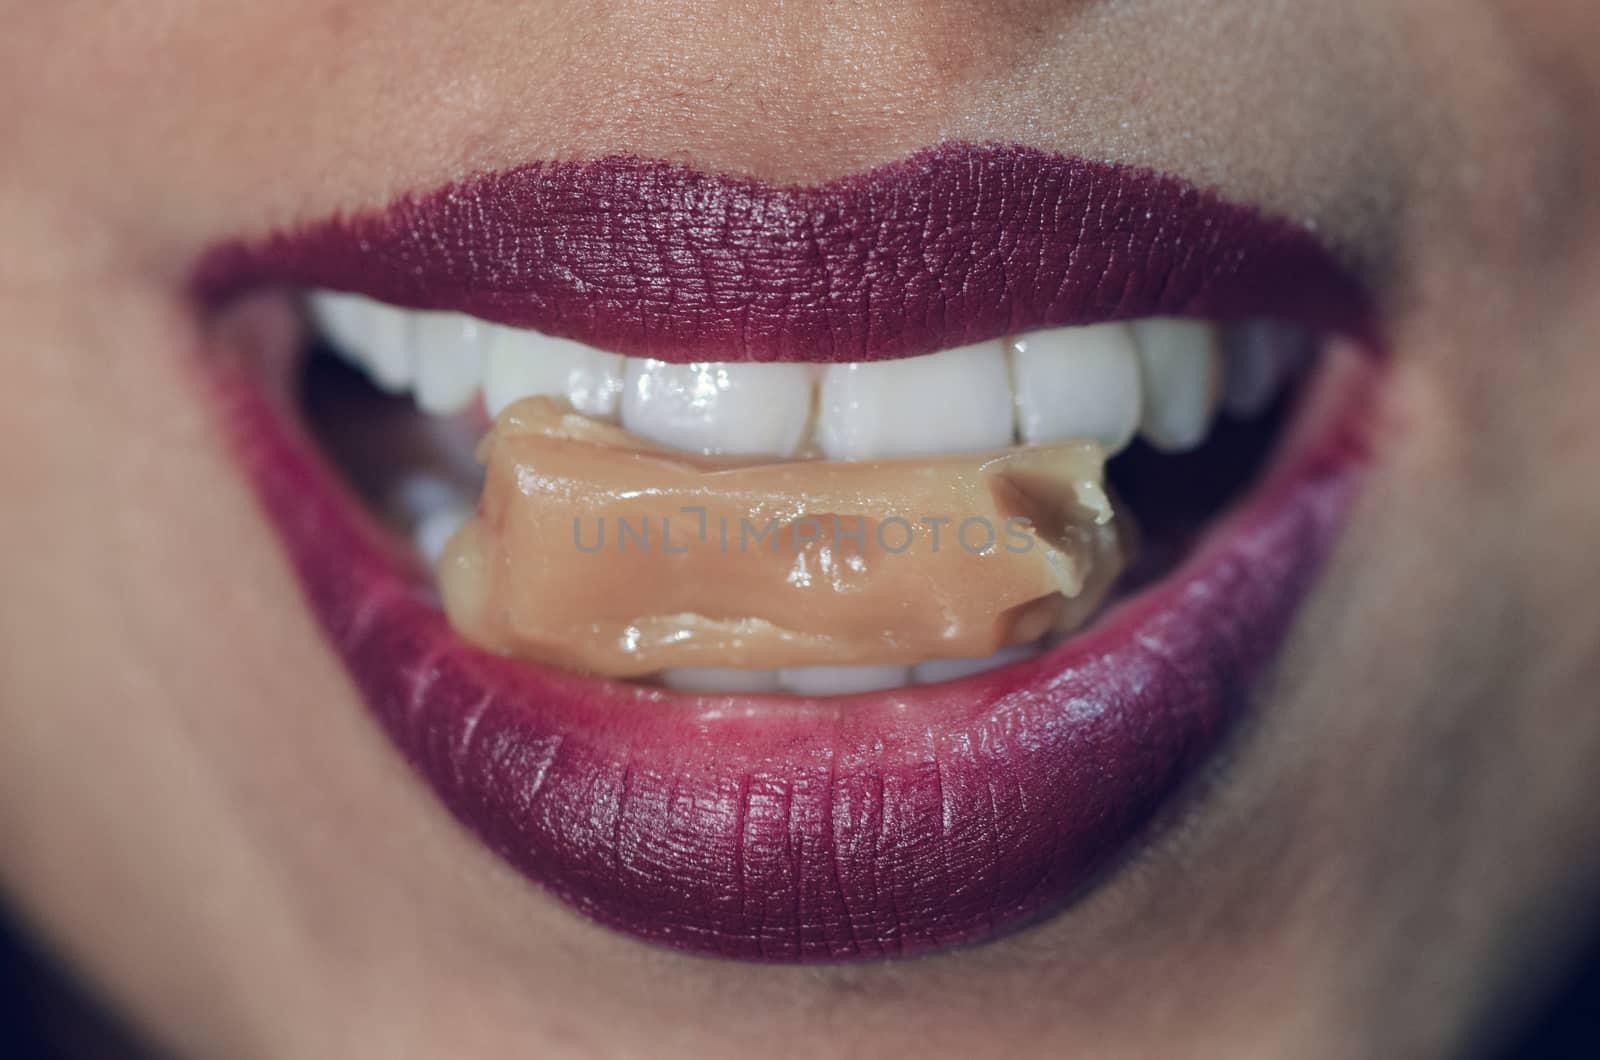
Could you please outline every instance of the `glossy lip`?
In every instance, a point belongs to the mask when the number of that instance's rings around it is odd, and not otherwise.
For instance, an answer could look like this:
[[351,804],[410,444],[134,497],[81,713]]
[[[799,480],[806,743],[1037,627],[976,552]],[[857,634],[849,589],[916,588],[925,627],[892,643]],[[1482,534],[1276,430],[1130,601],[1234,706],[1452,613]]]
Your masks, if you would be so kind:
[[[1366,461],[1357,402],[1345,401],[1333,427],[1287,447],[1276,469],[1179,570],[1046,656],[959,682],[837,699],[691,695],[584,678],[488,655],[453,634],[415,562],[361,511],[284,408],[275,407],[257,381],[224,367],[214,376],[239,454],[300,575],[308,600],[378,720],[455,815],[509,862],[590,917],[648,940],[730,958],[801,961],[897,956],[988,937],[1060,907],[1108,865],[1225,731],[1253,674],[1271,658],[1337,535]],[[561,255],[526,209],[527,183],[549,177],[560,202],[574,184],[598,183],[613,194],[590,210],[667,195],[668,230],[699,215],[679,211],[684,184],[714,189],[715,211],[743,193],[771,203],[821,196],[869,215],[887,200],[934,220],[983,210],[940,196],[965,173],[1009,173],[1007,225],[983,237],[1015,247],[1064,196],[1047,177],[1077,174],[1118,184],[1117,203],[1059,227],[1082,249],[1137,238],[1120,224],[1160,200],[1171,211],[1141,233],[1188,233],[1184,250],[1129,244],[1123,257],[1148,271],[1090,283],[1106,257],[1062,249],[1073,283],[1030,295],[1037,273],[1006,272],[1005,325],[1057,309],[1134,316],[1206,306],[1356,324],[1358,287],[1300,232],[1160,177],[1009,148],[943,148],[815,190],[770,188],[632,160],[525,169],[403,203],[396,210],[215,252],[200,273],[208,297],[262,280],[355,287],[396,302],[466,309],[629,350],[686,359],[703,351],[688,336],[730,336],[731,317],[712,310],[657,334],[637,307],[617,307],[572,276],[546,290],[523,258],[517,284],[478,290],[449,248],[486,236],[477,220],[450,230],[463,197],[509,223],[507,235]],[[851,330],[819,356],[888,355],[990,334],[1000,318],[955,297],[944,317],[925,316],[903,336],[872,329],[873,300],[861,299]],[[815,314],[791,313],[789,331],[749,326],[736,351],[751,358],[791,353],[842,309],[834,303]],[[611,272],[668,258],[693,232],[666,231],[663,246],[586,246],[585,257],[614,256]],[[755,262],[781,256],[772,244],[740,238],[726,251]],[[445,250],[417,260],[419,226]],[[974,195],[1002,194],[974,177]],[[1266,294],[1247,285],[1269,276]]]

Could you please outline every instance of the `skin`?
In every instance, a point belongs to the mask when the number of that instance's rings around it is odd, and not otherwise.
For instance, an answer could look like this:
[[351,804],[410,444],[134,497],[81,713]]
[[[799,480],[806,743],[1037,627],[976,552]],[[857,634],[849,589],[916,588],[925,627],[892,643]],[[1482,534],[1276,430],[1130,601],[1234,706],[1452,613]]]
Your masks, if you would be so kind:
[[[1600,887],[1600,735],[1596,541],[1600,314],[1600,134],[1600,10],[1587,0],[1285,0],[1257,3],[804,0],[758,9],[725,1],[307,0],[220,7],[191,0],[4,2],[0,40],[0,317],[11,344],[0,416],[0,886],[8,903],[111,1006],[162,1047],[190,1056],[657,1055],[967,1053],[1249,1055],[1432,1055],[1483,1050],[1565,957]],[[648,948],[593,926],[531,887],[458,829],[378,734],[309,617],[195,381],[205,327],[182,298],[185,273],[206,245],[526,160],[628,152],[793,182],[824,179],[907,154],[942,137],[1006,141],[1157,166],[1317,225],[1378,289],[1392,351],[1374,473],[1344,542],[1244,728],[1132,859],[1067,914],[989,945],[909,963],[804,969],[723,964]]]

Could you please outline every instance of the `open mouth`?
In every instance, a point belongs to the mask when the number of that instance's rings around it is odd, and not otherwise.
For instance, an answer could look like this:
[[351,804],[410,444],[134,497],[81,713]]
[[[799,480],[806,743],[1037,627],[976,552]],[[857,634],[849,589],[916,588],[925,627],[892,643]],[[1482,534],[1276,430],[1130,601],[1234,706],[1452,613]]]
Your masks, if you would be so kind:
[[218,372],[240,453],[304,581],[307,597],[377,718],[456,815],[512,864],[595,919],[651,940],[724,956],[791,961],[893,956],[987,937],[1060,907],[1103,872],[1222,735],[1255,675],[1270,661],[1337,533],[1363,461],[1361,400],[1375,373],[1362,290],[1306,232],[1161,176],[1009,147],[950,146],[819,188],[777,188],[628,158],[534,167],[471,181],[379,211],[216,250],[199,278],[221,321],[263,287],[309,327],[257,328],[250,372]]

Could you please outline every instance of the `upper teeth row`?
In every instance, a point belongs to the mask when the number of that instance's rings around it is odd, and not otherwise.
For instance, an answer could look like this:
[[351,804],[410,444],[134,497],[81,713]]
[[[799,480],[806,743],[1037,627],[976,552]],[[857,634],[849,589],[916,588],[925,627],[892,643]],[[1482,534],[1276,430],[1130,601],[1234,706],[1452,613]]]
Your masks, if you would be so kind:
[[493,325],[461,314],[403,310],[351,294],[320,292],[310,296],[313,313],[328,340],[390,392],[412,391],[423,411],[444,415],[464,410],[480,390],[490,415],[528,395],[562,395],[585,414],[615,420],[634,433],[674,447],[714,454],[789,457],[808,450],[836,460],[980,450],[1070,438],[1095,438],[1114,454],[1139,434],[1157,448],[1175,453],[1203,442],[1220,404],[1236,415],[1253,415],[1271,403],[1290,368],[1289,352],[1301,346],[1296,329],[1265,323],[1241,329],[1224,344],[1219,326],[1190,320],[1161,319],[1050,329],[905,360],[836,364],[726,362],[678,364],[617,355],[536,332]]

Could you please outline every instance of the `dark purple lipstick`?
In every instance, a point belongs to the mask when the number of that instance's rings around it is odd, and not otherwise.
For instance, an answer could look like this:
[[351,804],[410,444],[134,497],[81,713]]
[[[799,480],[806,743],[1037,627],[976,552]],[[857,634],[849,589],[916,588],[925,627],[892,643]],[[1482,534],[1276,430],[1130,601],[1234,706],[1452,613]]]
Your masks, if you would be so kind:
[[374,211],[313,225],[257,243],[229,245],[210,254],[200,274],[203,293],[214,297],[266,281],[350,290],[399,306],[456,311],[569,338],[619,353],[670,360],[859,361],[917,355],[1041,327],[1163,315],[1221,319],[1276,315],[1335,330],[1350,330],[1366,319],[1363,291],[1308,232],[1169,177],[1130,167],[1071,159],[1020,146],[948,145],[817,187],[783,187],[630,157],[534,164],[475,178]]
[[[988,937],[1060,907],[1109,865],[1226,731],[1254,674],[1272,659],[1341,526],[1363,467],[1359,385],[1312,404],[1272,471],[1179,568],[1052,653],[963,681],[834,699],[688,695],[557,672],[482,653],[453,634],[418,569],[366,518],[293,422],[249,380],[222,373],[223,410],[244,464],[302,579],[307,599],[378,721],[458,818],[512,865],[589,916],[645,939],[722,957],[795,961],[895,956]],[[208,255],[199,282],[211,298],[264,282],[356,290],[399,305],[458,310],[627,352],[671,359],[860,359],[915,354],[1039,326],[1167,314],[1288,317],[1360,333],[1367,316],[1361,288],[1304,231],[1160,175],[1009,147],[952,146],[814,188],[776,187],[633,158],[533,165]]]

